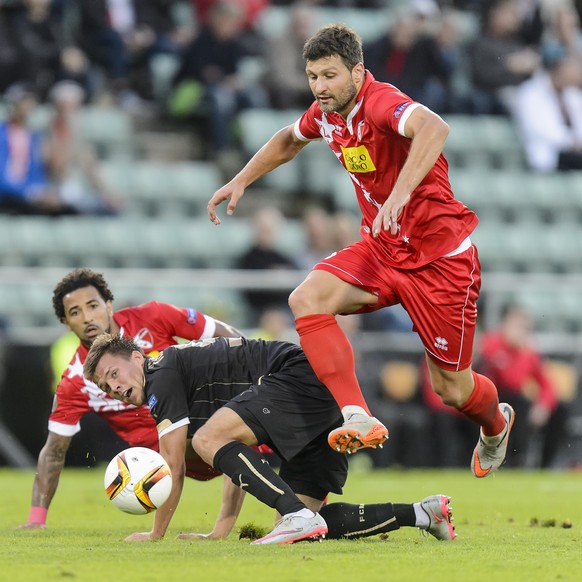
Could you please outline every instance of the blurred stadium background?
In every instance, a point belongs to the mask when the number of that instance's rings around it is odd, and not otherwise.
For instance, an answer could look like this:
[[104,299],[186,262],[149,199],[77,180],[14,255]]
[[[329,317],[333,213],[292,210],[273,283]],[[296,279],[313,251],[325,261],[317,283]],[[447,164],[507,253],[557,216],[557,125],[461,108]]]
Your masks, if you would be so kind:
[[[301,210],[312,204],[358,215],[350,180],[324,145],[314,143],[291,164],[272,173],[250,189],[236,215],[217,228],[206,219],[206,202],[234,169],[204,155],[204,119],[173,119],[158,110],[143,115],[106,102],[86,104],[80,114],[84,135],[96,147],[106,180],[124,197],[124,210],[117,216],[68,216],[56,217],[0,215],[0,406],[1,434],[0,464],[32,466],[46,437],[46,423],[52,400],[51,346],[65,331],[52,313],[51,298],[55,283],[74,267],[87,266],[103,272],[114,293],[116,308],[154,299],[197,308],[253,334],[258,325],[245,302],[245,289],[291,290],[305,276],[305,270],[239,271],[234,262],[254,240],[253,215],[266,203],[278,206],[286,217],[276,239],[277,249],[294,258],[309,250]],[[567,446],[555,461],[558,468],[582,465],[582,402],[578,384],[582,363],[582,172],[535,174],[528,170],[515,128],[508,116],[444,113],[451,129],[446,151],[454,193],[481,217],[473,238],[479,249],[483,270],[480,328],[493,328],[499,321],[502,308],[509,300],[525,305],[535,317],[535,342],[544,356],[570,364],[577,373],[575,385],[564,395],[570,409]],[[374,363],[365,376],[378,372],[377,363],[398,360],[418,362],[423,351],[415,335],[371,324],[353,334],[353,343],[364,361]],[[245,109],[237,115],[234,130],[239,138],[234,167],[252,155],[277,129],[298,119],[301,109]],[[396,2],[385,2],[385,9],[358,8],[356,1],[348,6],[319,6],[320,22],[344,21],[357,30],[365,41],[381,34]],[[277,36],[289,18],[290,5],[273,3],[264,9],[258,22],[264,36]],[[151,71],[158,96],[164,95],[177,62],[161,57]],[[470,7],[460,12],[467,39],[478,32],[477,14]],[[34,113],[30,124],[41,130],[47,126],[51,106],[43,102]],[[240,73],[258,79],[264,66],[259,56],[247,59]],[[99,456],[88,460],[84,441],[69,454],[71,464],[89,464]],[[185,18],[193,18],[184,1],[179,6]]]

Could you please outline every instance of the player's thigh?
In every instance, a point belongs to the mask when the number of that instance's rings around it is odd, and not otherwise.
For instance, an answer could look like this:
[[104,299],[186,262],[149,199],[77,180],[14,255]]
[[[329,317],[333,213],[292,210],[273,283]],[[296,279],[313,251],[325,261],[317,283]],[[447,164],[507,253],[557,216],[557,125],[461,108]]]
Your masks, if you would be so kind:
[[388,287],[385,271],[386,266],[381,257],[363,239],[327,257],[315,265],[312,271],[301,285],[291,294],[290,304],[296,315],[309,309],[313,313],[322,313],[345,314],[374,310],[397,302],[396,296]]
[[354,313],[366,305],[376,303],[378,298],[369,292],[343,280],[327,271],[319,270],[312,270],[307,277],[291,294],[289,300],[290,307],[296,317],[317,313],[342,314]]
[[192,445],[195,451],[203,458],[208,458],[213,455],[223,446],[233,441],[239,441],[248,445],[257,445],[255,434],[235,411],[229,408],[223,407],[214,413],[211,417],[194,435],[192,441]]

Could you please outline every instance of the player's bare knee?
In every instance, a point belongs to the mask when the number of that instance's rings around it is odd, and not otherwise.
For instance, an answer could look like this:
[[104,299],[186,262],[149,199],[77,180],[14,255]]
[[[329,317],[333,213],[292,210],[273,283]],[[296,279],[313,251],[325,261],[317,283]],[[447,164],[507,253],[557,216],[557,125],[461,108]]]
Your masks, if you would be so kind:
[[300,316],[306,313],[310,313],[311,303],[311,294],[301,286],[298,286],[290,295],[288,300],[289,306],[291,310],[296,317]]
[[438,389],[434,388],[436,393],[439,395],[443,403],[447,405],[455,408],[459,408],[464,403],[464,399],[461,392],[460,387],[453,382],[445,382],[440,385]]
[[216,441],[212,437],[211,430],[205,430],[204,425],[195,433],[192,439],[192,446],[194,450],[206,463],[211,464],[217,449]]

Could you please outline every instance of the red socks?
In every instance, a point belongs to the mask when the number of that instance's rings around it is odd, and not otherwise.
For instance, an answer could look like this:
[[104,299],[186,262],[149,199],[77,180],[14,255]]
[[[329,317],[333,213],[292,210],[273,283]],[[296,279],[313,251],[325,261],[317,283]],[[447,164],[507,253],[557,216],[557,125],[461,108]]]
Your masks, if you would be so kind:
[[473,391],[468,399],[459,410],[466,416],[481,426],[484,435],[489,436],[495,436],[502,432],[506,425],[506,421],[499,409],[499,403],[497,389],[491,380],[485,376],[472,372],[475,384]]
[[359,405],[370,414],[368,407],[365,401],[355,374],[355,361],[352,347],[333,315],[323,314],[315,314],[300,317],[295,320],[296,328],[300,338],[300,343],[306,356],[318,378],[329,390],[341,409],[347,405]]

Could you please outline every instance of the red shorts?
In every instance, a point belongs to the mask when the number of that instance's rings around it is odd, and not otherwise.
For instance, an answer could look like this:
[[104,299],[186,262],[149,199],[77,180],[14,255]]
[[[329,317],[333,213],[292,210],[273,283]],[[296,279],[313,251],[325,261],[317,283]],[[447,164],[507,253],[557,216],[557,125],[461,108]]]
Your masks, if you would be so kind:
[[475,245],[454,256],[442,257],[422,267],[409,270],[389,266],[383,263],[380,256],[372,250],[365,241],[361,240],[316,264],[314,269],[326,271],[345,281],[370,292],[379,298],[379,302],[360,309],[358,313],[369,312],[400,303],[408,313],[413,323],[413,330],[418,333],[429,357],[441,368],[454,371],[463,370],[471,365],[477,313],[476,302],[479,295],[481,282],[480,265]]

